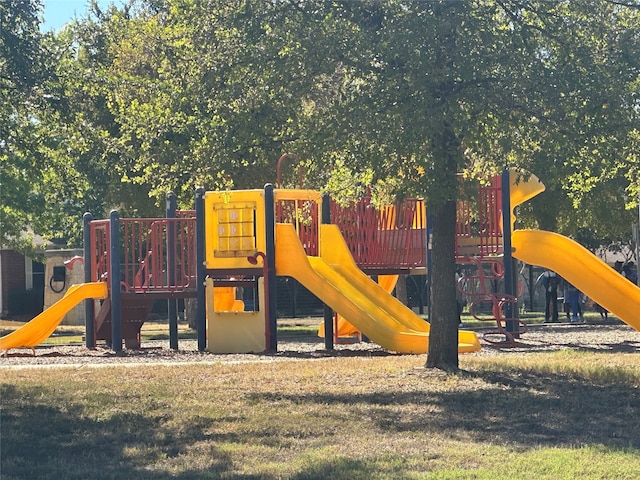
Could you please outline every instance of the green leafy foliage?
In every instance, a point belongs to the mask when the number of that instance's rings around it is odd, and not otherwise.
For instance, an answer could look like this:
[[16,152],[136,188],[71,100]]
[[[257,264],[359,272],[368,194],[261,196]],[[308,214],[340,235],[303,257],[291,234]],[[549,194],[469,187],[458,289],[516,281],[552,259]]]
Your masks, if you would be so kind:
[[42,181],[38,166],[39,158],[37,154],[41,139],[38,134],[38,127],[31,114],[43,103],[43,87],[46,80],[49,67],[42,44],[42,36],[39,32],[38,13],[39,3],[27,1],[0,2],[0,209],[0,246],[11,246],[23,250],[28,249],[30,241],[24,235],[35,214],[42,206],[42,199],[34,188]]

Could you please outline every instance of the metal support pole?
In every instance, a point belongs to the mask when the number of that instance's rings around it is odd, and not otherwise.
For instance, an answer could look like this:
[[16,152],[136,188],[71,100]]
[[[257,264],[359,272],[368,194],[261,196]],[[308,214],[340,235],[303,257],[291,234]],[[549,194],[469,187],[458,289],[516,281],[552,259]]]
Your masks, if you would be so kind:
[[519,323],[516,319],[518,314],[517,301],[517,291],[514,287],[514,284],[517,279],[514,273],[514,260],[512,254],[511,231],[511,216],[510,193],[510,175],[508,169],[504,169],[501,179],[502,187],[502,212],[503,234],[503,251],[504,273],[504,282],[505,296],[516,297],[516,303],[506,302],[505,307],[505,314],[507,319],[506,326],[506,331],[513,334],[514,338],[519,338]]
[[[176,226],[175,221],[169,221],[167,225],[167,278],[169,287],[175,286],[176,264],[176,254],[175,250],[176,246],[175,238],[176,234]],[[177,299],[168,299],[169,340],[171,349],[178,350],[178,328]],[[166,197],[166,219],[176,219],[177,201],[174,192],[169,192]]]
[[[333,321],[334,317],[334,311],[328,305],[324,304],[323,306],[324,328],[324,341],[326,350],[334,350],[334,325]],[[331,224],[330,200],[330,196],[327,194],[323,194],[322,201],[321,220],[321,224]]]
[[[83,227],[84,271],[84,282],[88,283],[92,282],[93,248],[91,241],[90,224],[93,219],[92,214],[87,212],[83,216]],[[86,299],[84,303],[85,309],[85,344],[87,348],[95,348],[95,311],[93,299]]]
[[196,277],[197,299],[197,311],[196,315],[197,335],[198,350],[203,352],[206,348],[206,302],[205,279],[205,220],[204,197],[205,193],[204,188],[200,187],[196,189],[195,200],[196,224]]
[[113,351],[118,352],[122,351],[121,318],[121,288],[120,281],[121,277],[120,258],[120,217],[116,210],[110,211],[110,273],[109,277],[111,294],[111,312],[112,332],[111,339]]
[[[259,264],[257,258],[262,258],[263,274],[262,272],[263,284],[263,294],[265,298],[264,311],[265,309],[265,348],[268,352],[270,350],[269,346],[271,342],[271,324],[269,316],[270,306],[269,282],[267,280],[269,276],[269,270],[267,258],[265,252],[259,251],[247,258],[250,264],[255,265]],[[259,282],[258,284],[258,296],[259,292]]]
[[275,247],[275,208],[274,189],[273,185],[268,183],[264,187],[265,215],[265,231],[266,235],[265,244],[265,249],[267,268],[265,282],[265,295],[268,294],[267,309],[266,313],[269,323],[269,341],[267,345],[267,350],[273,352],[277,352],[277,301]]

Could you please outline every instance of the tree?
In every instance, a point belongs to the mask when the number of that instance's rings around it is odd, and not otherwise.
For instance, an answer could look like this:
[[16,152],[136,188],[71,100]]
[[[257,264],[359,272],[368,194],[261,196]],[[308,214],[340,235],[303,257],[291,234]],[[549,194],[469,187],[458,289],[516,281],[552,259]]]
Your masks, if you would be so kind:
[[[424,195],[435,213],[431,340],[426,366],[457,371],[455,300],[453,245],[457,171],[466,171],[467,175],[497,173],[504,167],[524,168],[539,175],[554,190],[569,192],[576,198],[584,198],[594,180],[613,173],[621,163],[613,152],[626,151],[625,165],[635,161],[625,143],[637,136],[637,55],[628,55],[637,48],[637,10],[604,2],[498,2],[335,2],[331,4],[307,2],[298,5],[314,18],[320,12],[341,28],[331,44],[317,34],[307,49],[321,48],[334,60],[327,74],[341,82],[335,94],[311,116],[308,144],[314,143],[323,150],[314,154],[328,163],[340,154],[355,171],[372,170],[377,181],[390,177],[400,178],[400,192]],[[593,171],[606,158],[608,174]],[[564,200],[556,205],[563,213],[571,203]],[[560,216],[548,217],[552,227]]]
[[[603,241],[628,233],[635,216],[631,210],[637,202],[637,153],[638,88],[637,79],[640,71],[638,61],[640,16],[637,2],[602,2],[568,2],[551,8],[545,27],[542,70],[537,75],[548,80],[539,87],[545,91],[544,102],[536,116],[547,125],[546,131],[540,132],[529,168],[543,180],[549,191],[532,202],[541,224],[547,223],[549,228],[571,236],[577,229],[589,229]],[[548,205],[554,206],[555,215],[549,215]]]
[[40,169],[40,159],[37,153],[41,141],[33,115],[44,102],[45,85],[51,73],[39,30],[38,15],[40,5],[39,1],[17,0],[0,1],[0,163],[1,167],[0,180],[0,245],[26,250],[30,248],[30,239],[24,235],[43,206],[42,199],[33,188],[43,181]]
[[[317,80],[316,70],[321,69],[321,50],[315,53],[313,62],[298,45],[297,35],[310,35],[310,28],[304,26],[300,12],[292,11],[290,2],[250,2],[177,0],[164,2],[138,2],[136,9],[111,7],[104,12],[94,5],[91,16],[74,24],[58,36],[60,89],[59,107],[50,111],[46,120],[53,141],[49,154],[52,175],[60,188],[47,191],[52,203],[68,205],[63,215],[53,215],[52,226],[70,233],[74,227],[63,219],[79,216],[83,207],[103,216],[112,207],[133,215],[148,215],[163,204],[167,190],[175,191],[183,208],[192,206],[194,185],[204,185],[210,188],[251,187],[275,180],[276,161],[292,142],[300,139],[308,98],[304,93],[313,89]],[[56,176],[56,172],[76,172],[76,177]],[[300,68],[306,64],[312,71]]]
[[[321,114],[326,124],[333,124],[332,135],[322,142],[322,138],[314,137],[318,144],[328,149],[324,156],[328,161],[338,151],[344,152],[354,170],[369,168],[375,172],[377,181],[391,177],[400,178],[399,193],[425,196],[435,216],[433,250],[431,337],[427,366],[452,371],[458,370],[455,282],[454,238],[458,172],[469,166],[468,148],[475,150],[475,158],[483,158],[482,137],[489,130],[499,131],[506,118],[501,113],[504,92],[517,78],[518,69],[527,71],[520,54],[525,47],[512,32],[499,28],[509,21],[496,4],[457,2],[342,2],[328,7],[327,17],[337,18],[347,23],[343,30],[351,35],[349,41],[338,39],[349,48],[340,50],[335,70],[342,73],[342,94]],[[497,161],[490,157],[482,163],[495,171]]]

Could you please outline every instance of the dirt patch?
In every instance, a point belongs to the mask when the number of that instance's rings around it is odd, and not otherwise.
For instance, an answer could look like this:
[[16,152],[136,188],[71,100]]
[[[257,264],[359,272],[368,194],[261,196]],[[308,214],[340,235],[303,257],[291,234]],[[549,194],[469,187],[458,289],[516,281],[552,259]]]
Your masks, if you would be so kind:
[[[179,342],[179,350],[175,351],[169,348],[168,341],[145,341],[141,350],[124,350],[117,354],[103,344],[94,349],[88,349],[81,345],[45,345],[37,347],[34,356],[29,348],[10,350],[6,356],[0,358],[0,367],[10,367],[71,365],[75,366],[152,363],[216,363],[271,362],[286,359],[303,360],[333,357],[382,356],[399,355],[388,351],[374,343],[366,342],[336,345],[333,351],[325,351],[323,339],[316,336],[291,336],[278,338],[278,351],[273,353],[219,354],[198,351],[196,340],[184,340]],[[528,331],[520,336],[514,347],[494,345],[483,340],[482,336],[488,330],[477,330],[483,346],[481,351],[467,355],[481,356],[514,353],[523,354],[568,349],[597,352],[628,353],[640,352],[640,333],[625,324],[554,324],[529,327]]]

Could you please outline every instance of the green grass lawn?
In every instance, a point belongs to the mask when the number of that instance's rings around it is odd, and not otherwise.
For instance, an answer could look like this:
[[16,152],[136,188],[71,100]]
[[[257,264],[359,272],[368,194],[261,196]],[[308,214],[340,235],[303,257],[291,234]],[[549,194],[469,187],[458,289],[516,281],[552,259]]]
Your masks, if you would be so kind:
[[461,356],[462,373],[454,376],[421,368],[426,357],[405,355],[341,357],[234,364],[217,363],[176,366],[158,365],[10,369],[1,367],[1,412],[0,479],[22,479],[364,479],[640,479],[640,357],[636,355],[563,352],[523,355]]
[[[8,362],[0,367],[0,479],[266,479],[640,479],[640,357],[634,354],[563,351],[522,355],[505,352],[482,356],[460,355],[461,374],[453,375],[422,369],[426,356],[401,355],[371,356],[365,352],[356,355],[239,363],[209,363],[182,365],[122,365],[11,369]],[[318,319],[285,319],[279,323],[279,337],[315,335]],[[49,342],[82,342],[83,327],[61,326]],[[166,322],[147,322],[142,330],[143,339],[169,339]],[[180,338],[194,338],[194,332],[180,324]],[[486,326],[466,316],[462,320],[471,328]],[[541,323],[540,314],[527,314],[527,323]],[[11,321],[0,325],[5,332],[18,326]]]

